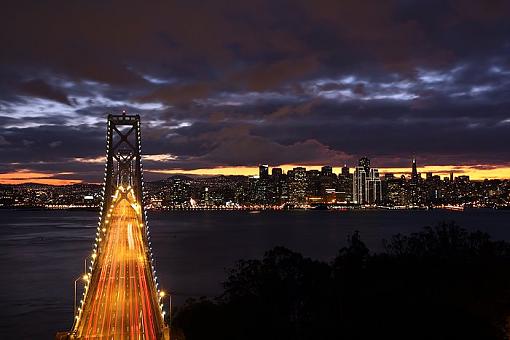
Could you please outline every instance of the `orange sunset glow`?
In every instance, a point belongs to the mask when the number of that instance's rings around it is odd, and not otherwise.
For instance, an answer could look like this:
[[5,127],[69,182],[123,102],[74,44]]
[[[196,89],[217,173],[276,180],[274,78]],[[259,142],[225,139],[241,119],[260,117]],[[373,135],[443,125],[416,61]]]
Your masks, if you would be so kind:
[[[468,175],[473,180],[496,179],[505,179],[510,178],[510,166],[496,166],[493,168],[481,169],[476,166],[470,166],[429,166],[419,167],[418,171],[423,173],[430,172],[437,175],[446,176],[453,172],[455,176],[462,175]],[[174,174],[197,175],[238,175],[249,176],[258,174],[258,167],[239,166],[237,167],[223,167],[204,169],[197,169],[189,170],[177,169],[167,170],[163,169],[157,170],[145,170],[145,172],[171,175]],[[382,173],[407,174],[411,172],[411,168],[378,168]],[[292,165],[288,164],[279,166],[286,172],[291,169],[301,165]],[[322,165],[303,165],[308,170],[320,170]],[[333,167],[334,173],[339,173],[341,169],[340,167]]]
[[55,178],[56,176],[63,175],[68,175],[71,173],[60,173],[52,174],[35,172],[27,171],[16,171],[18,172],[2,173],[0,175],[0,184],[16,184],[31,183],[53,185],[68,185],[73,184],[80,183],[83,181],[79,179],[65,179]]
[[[455,176],[464,175],[468,175],[473,180],[496,179],[506,179],[510,178],[510,166],[496,166],[492,167],[472,166],[463,165],[457,166],[446,165],[444,166],[427,166],[419,167],[418,170],[423,176],[427,172],[431,172],[436,175],[447,176],[452,172]],[[80,179],[61,179],[57,176],[70,175],[70,173],[57,173],[53,174],[25,171],[13,172],[0,174],[0,184],[15,184],[32,183],[52,185],[69,185],[85,182]],[[189,175],[202,175],[206,176],[231,175],[253,176],[258,174],[258,167],[254,166],[236,166],[232,167],[223,167],[187,170],[183,169],[158,169],[154,170],[146,169],[147,173],[174,175],[178,174]],[[379,168],[382,173],[394,173],[395,175],[410,174],[410,168],[401,168]],[[321,165],[303,165],[309,170],[320,170]],[[301,165],[288,165],[279,166],[286,172],[291,169]],[[340,167],[333,167],[334,173],[339,173],[341,169]]]

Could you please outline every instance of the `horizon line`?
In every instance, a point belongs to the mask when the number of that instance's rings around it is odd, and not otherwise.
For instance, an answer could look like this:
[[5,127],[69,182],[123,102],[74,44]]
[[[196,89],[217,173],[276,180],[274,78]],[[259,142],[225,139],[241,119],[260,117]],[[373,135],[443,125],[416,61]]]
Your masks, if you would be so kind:
[[[455,176],[464,175],[469,176],[471,180],[497,179],[502,180],[510,179],[510,166],[502,166],[483,164],[475,165],[429,165],[418,167],[418,171],[422,174],[430,172],[434,175],[448,176],[453,172]],[[0,184],[12,185],[32,183],[36,184],[57,185],[86,184],[101,184],[101,182],[88,181],[84,179],[76,178],[64,178],[58,177],[63,175],[68,176],[75,174],[67,172],[53,173],[47,173],[24,170],[13,172],[0,174]],[[220,167],[196,169],[144,169],[146,174],[159,175],[180,175],[203,176],[254,176],[258,175],[259,166],[228,166],[226,167]],[[406,175],[411,173],[411,167],[373,167],[379,169],[380,174],[392,173],[396,175]],[[324,165],[307,165],[287,164],[283,165],[270,166],[269,169],[280,168],[286,172],[296,167],[304,167],[308,170],[320,170]],[[342,167],[332,167],[334,173],[340,173]],[[157,179],[148,181],[156,181]]]

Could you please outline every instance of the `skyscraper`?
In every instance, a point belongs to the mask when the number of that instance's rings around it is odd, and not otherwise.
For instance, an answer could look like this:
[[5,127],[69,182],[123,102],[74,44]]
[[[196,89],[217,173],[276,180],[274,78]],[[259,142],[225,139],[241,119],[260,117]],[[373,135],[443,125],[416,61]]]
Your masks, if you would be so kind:
[[346,164],[341,168],[341,172],[338,176],[337,183],[337,202],[352,202],[352,189],[353,191],[352,177]]
[[358,166],[355,169],[353,177],[353,202],[359,204],[376,204],[382,201],[382,187],[378,169],[374,168],[370,168],[370,159],[364,157],[359,160]]
[[283,175],[283,171],[282,168],[281,168],[275,167],[277,168],[272,168],[272,177],[274,178],[278,178],[282,176]]
[[359,204],[366,204],[366,185],[367,173],[365,170],[364,166],[359,165],[355,167],[353,178],[353,202]]
[[294,167],[289,173],[289,197],[291,202],[295,204],[302,204],[306,202],[306,192],[308,184],[308,180],[307,175],[306,168],[302,167]]
[[374,204],[381,203],[382,199],[382,185],[378,169],[374,168],[371,168],[368,176],[366,185],[367,189],[367,203]]
[[328,165],[321,167],[321,175],[326,176],[331,176],[333,173],[332,167]]
[[363,157],[359,159],[358,166],[360,166],[364,168],[365,173],[369,174],[370,164],[370,159],[367,158],[367,157]]
[[282,168],[275,167],[277,168],[272,168],[271,173],[271,179],[272,179],[271,183],[272,199],[272,203],[280,204],[285,201],[288,197],[287,196],[287,182],[284,174]]
[[259,165],[259,178],[261,179],[265,179],[269,178],[269,169],[268,165]]
[[349,168],[345,163],[341,170],[341,175],[346,176],[344,177],[348,177],[350,175]]
[[419,178],[419,173],[418,175],[417,168],[416,160],[414,157],[412,160],[412,169],[411,180],[414,182],[418,182]]

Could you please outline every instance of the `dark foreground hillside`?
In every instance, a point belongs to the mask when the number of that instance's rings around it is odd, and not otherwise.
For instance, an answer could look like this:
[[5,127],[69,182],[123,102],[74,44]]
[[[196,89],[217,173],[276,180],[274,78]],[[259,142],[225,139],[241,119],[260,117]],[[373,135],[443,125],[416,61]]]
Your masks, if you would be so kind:
[[443,224],[433,228],[426,228],[421,232],[409,236],[397,235],[385,243],[385,251],[377,254],[370,253],[357,233],[351,236],[347,247],[340,249],[336,258],[330,263],[315,261],[285,248],[277,247],[267,252],[261,260],[242,260],[231,272],[224,285],[224,294],[216,299],[190,300],[175,312],[173,323],[173,338],[190,340],[271,339],[315,339],[391,339],[395,340],[432,339],[505,339],[507,317],[510,313],[510,243],[491,240],[488,234],[477,232],[470,233],[454,224]]

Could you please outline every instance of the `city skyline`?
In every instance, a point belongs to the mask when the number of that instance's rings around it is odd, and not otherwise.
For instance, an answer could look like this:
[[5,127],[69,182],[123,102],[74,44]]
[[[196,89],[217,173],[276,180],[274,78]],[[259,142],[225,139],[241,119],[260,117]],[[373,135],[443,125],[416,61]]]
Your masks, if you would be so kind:
[[[417,168],[419,173],[423,175],[429,172],[442,177],[447,176],[453,173],[457,176],[464,175],[468,176],[473,180],[498,179],[510,179],[510,167],[500,167],[483,165],[473,166],[425,166],[418,165]],[[26,171],[19,171],[15,173],[0,173],[0,184],[20,184],[31,183],[53,185],[66,185],[82,183],[99,184],[101,179],[88,181],[72,177],[74,173],[65,172],[58,174],[70,178],[64,179],[56,178],[51,174]],[[254,166],[232,167],[222,167],[206,169],[201,169],[185,170],[181,169],[163,170],[156,170],[146,169],[147,177],[152,180],[156,180],[163,179],[169,176],[174,175],[209,176],[252,176],[257,175],[259,169],[259,165]],[[397,175],[402,175],[411,176],[412,172],[411,162],[408,167],[388,168],[377,166],[381,175],[389,173]],[[329,164],[314,165],[298,164],[288,164],[284,165],[269,165],[269,169],[276,168],[281,168],[285,173],[296,167],[304,167],[308,170],[319,170],[324,166]],[[340,173],[342,168],[342,164],[337,166],[332,166],[333,172]],[[355,169],[356,161],[351,164],[345,164],[351,169]],[[94,161],[102,165],[99,161],[105,162],[101,157]]]
[[[472,180],[468,175],[451,172],[442,177],[439,173],[427,172],[423,175],[418,170],[416,158],[412,159],[410,175],[406,176],[393,173],[382,174],[367,157],[362,157],[352,169],[344,165],[337,174],[331,166],[326,165],[317,170],[298,166],[288,170],[263,164],[258,166],[258,174],[247,176],[194,176],[176,175],[157,181],[147,181],[145,201],[149,209],[164,210],[173,209],[196,210],[247,210],[336,209],[450,209],[461,210],[474,208],[509,209],[510,180],[488,180],[480,181]],[[102,186],[97,184],[77,184],[61,186],[46,186],[33,184],[6,185],[0,186],[0,207],[34,208],[43,209],[89,209],[98,207]]]

